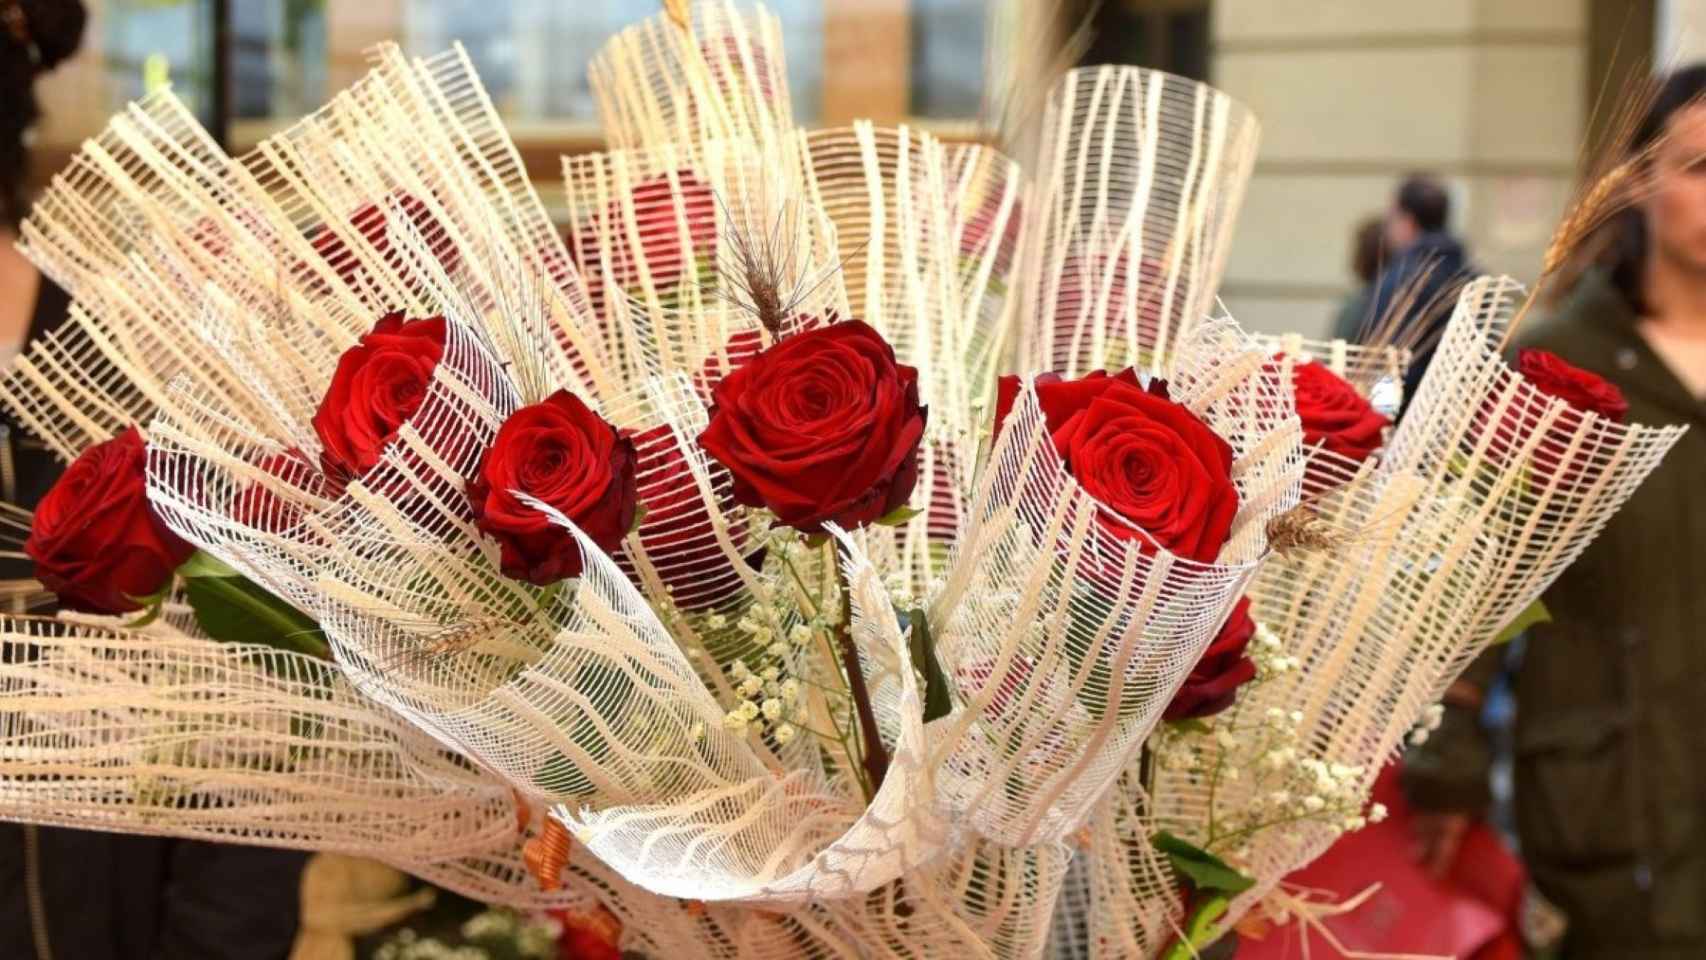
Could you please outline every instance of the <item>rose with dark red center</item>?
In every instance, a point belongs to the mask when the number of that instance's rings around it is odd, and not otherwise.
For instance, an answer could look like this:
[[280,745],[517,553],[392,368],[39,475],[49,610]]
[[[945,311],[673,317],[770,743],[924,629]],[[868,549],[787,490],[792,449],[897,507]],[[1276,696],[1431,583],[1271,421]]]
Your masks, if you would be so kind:
[[[1145,390],[1135,372],[1129,368],[1111,376],[1101,370],[1071,382],[1049,373],[1036,377],[1035,389],[1047,430],[1064,465],[1082,489],[1103,508],[1100,527],[1113,538],[1162,547],[1183,558],[1211,564],[1229,538],[1240,500],[1230,477],[1233,457],[1231,446],[1182,405],[1168,399],[1164,383],[1154,382]],[[1018,378],[1008,376],[998,383],[996,433],[998,437],[1020,390]]]
[[118,615],[142,609],[138,599],[160,592],[195,548],[170,531],[158,518],[146,496],[146,446],[140,433],[133,427],[109,440],[84,450],[38,504],[24,551],[35,563],[35,575],[68,609]]
[[1578,411],[1599,416],[1616,423],[1623,423],[1628,413],[1628,404],[1620,389],[1598,375],[1569,363],[1551,352],[1532,348],[1519,351],[1518,372],[1541,392],[1564,401]]
[[1381,447],[1389,419],[1374,410],[1371,404],[1348,382],[1317,361],[1296,364],[1293,371],[1296,410],[1303,427],[1305,444],[1360,463]]
[[866,525],[905,505],[918,477],[918,450],[926,424],[926,409],[919,404],[916,369],[898,363],[892,349],[872,327],[858,321],[848,321],[792,335],[764,350],[720,380],[714,391],[709,425],[699,438],[701,446],[732,473],[734,498],[741,504],[769,509],[784,524],[809,533],[820,532],[826,522],[850,528]]
[[1225,710],[1235,702],[1238,688],[1255,677],[1255,664],[1245,653],[1257,627],[1249,614],[1249,598],[1240,598],[1228,618],[1164,711],[1164,720],[1174,721],[1211,716]]
[[[295,526],[302,518],[303,502],[289,494],[279,492],[274,482],[256,480],[248,483],[238,494],[231,504],[230,517],[237,522],[262,531],[277,532]],[[306,495],[320,496],[326,489],[325,477],[302,451],[293,448],[267,455],[255,463],[256,469],[277,481]]]
[[636,458],[633,444],[571,392],[560,390],[540,402],[517,410],[502,424],[467,490],[479,529],[499,542],[503,574],[541,586],[580,575],[584,565],[581,551],[570,531],[552,522],[543,512],[518,497],[525,494],[560,511],[606,553],[614,552],[634,524],[637,511]]
[[312,421],[322,445],[322,470],[336,482],[359,477],[379,462],[386,446],[395,438],[399,428],[420,409],[445,347],[447,327],[442,317],[406,321],[399,311],[382,318],[373,329],[340,357],[331,382]]

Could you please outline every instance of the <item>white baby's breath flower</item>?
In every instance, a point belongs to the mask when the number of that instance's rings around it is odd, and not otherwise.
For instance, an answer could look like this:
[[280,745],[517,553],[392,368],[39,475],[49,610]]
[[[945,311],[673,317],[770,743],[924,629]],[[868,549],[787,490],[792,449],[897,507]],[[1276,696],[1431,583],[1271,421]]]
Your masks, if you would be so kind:
[[813,632],[811,628],[805,624],[796,624],[789,630],[789,639],[796,645],[804,645],[810,642],[813,636]]
[[1326,804],[1323,798],[1317,795],[1312,794],[1304,798],[1302,802],[1305,809],[1311,812],[1318,812],[1324,808]]
[[1377,802],[1371,805],[1368,814],[1369,821],[1373,823],[1379,823],[1384,821],[1388,817],[1389,813],[1388,808],[1383,804]]
[[737,688],[743,697],[752,697],[757,695],[761,691],[763,682],[757,675],[748,675]]
[[780,675],[780,669],[775,666],[769,666],[760,671],[760,676],[767,681],[774,681],[778,679]]
[[784,723],[777,726],[773,733],[776,740],[779,744],[786,744],[796,737],[796,731],[795,727],[788,723]]
[[725,715],[723,719],[723,725],[726,730],[735,733],[744,733],[748,722],[746,717],[737,708]]
[[703,739],[705,732],[705,726],[703,722],[695,721],[689,729],[689,734],[690,738],[693,742],[697,742]]
[[745,720],[750,722],[758,717],[761,711],[759,705],[751,699],[742,701],[737,710]]
[[775,721],[781,717],[783,705],[779,699],[771,698],[764,701],[761,708],[764,717],[768,720]]
[[730,673],[737,682],[743,679],[750,674],[750,669],[744,661],[736,659],[730,666]]
[[780,695],[784,702],[789,703],[793,703],[798,696],[799,692],[799,685],[796,679],[790,678],[781,682],[780,691]]
[[770,645],[766,651],[769,656],[779,659],[787,655],[788,649],[787,645],[779,641]]

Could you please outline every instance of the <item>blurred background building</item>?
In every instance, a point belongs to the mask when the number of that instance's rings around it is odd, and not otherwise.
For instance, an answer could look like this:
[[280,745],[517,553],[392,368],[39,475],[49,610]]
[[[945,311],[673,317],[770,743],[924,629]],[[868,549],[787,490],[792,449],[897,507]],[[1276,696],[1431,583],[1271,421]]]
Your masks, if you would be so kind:
[[[1439,174],[1453,194],[1453,224],[1483,268],[1529,277],[1571,188],[1582,146],[1593,138],[1592,109],[1603,87],[1612,97],[1631,71],[1706,55],[1706,0],[1102,0],[1087,61],[1141,63],[1208,80],[1248,104],[1264,124],[1262,146],[1222,293],[1234,315],[1252,328],[1326,333],[1337,305],[1353,285],[1348,244],[1357,221],[1387,208],[1397,179],[1415,170]],[[422,53],[462,40],[507,119],[536,182],[560,178],[558,155],[600,146],[585,63],[608,34],[658,7],[650,0],[89,0],[94,17],[82,55],[41,84],[46,122],[37,134],[37,173],[46,177],[121,104],[169,81],[233,151],[241,151],[317,104],[362,72],[364,48],[386,38]],[[785,25],[790,80],[798,120],[827,127],[861,116],[918,122],[949,138],[976,136],[986,72],[1003,68],[985,55],[993,3],[1038,0],[766,0]],[[1090,0],[1060,0],[1063,24],[1090,15]]]

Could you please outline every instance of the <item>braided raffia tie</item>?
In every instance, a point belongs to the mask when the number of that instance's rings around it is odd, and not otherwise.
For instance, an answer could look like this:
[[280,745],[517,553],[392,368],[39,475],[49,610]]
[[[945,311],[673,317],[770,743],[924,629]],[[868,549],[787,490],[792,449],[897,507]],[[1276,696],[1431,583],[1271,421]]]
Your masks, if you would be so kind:
[[523,859],[526,866],[542,890],[549,892],[560,889],[562,885],[561,874],[568,861],[571,843],[571,838],[565,826],[555,818],[546,818],[541,834],[524,842]]

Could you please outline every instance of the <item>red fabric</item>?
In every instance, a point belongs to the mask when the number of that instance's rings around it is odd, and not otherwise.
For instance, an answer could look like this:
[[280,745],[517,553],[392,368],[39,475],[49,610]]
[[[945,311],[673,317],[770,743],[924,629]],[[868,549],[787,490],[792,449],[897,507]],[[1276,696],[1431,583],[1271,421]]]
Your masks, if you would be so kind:
[[[1388,806],[1389,818],[1341,839],[1322,856],[1287,879],[1294,886],[1329,892],[1334,902],[1343,902],[1379,882],[1380,890],[1355,911],[1323,921],[1346,949],[1366,952],[1411,953],[1482,960],[1518,960],[1523,955],[1518,924],[1520,907],[1527,880],[1525,869],[1490,827],[1478,823],[1468,834],[1446,879],[1437,881],[1415,863],[1410,811],[1397,784],[1397,765],[1391,765],[1378,777],[1373,799]],[[1304,956],[1303,929],[1294,922],[1270,930],[1263,940],[1245,936],[1236,955],[1239,960],[1295,960]],[[1332,958],[1338,955],[1319,935],[1310,933],[1309,957]]]

